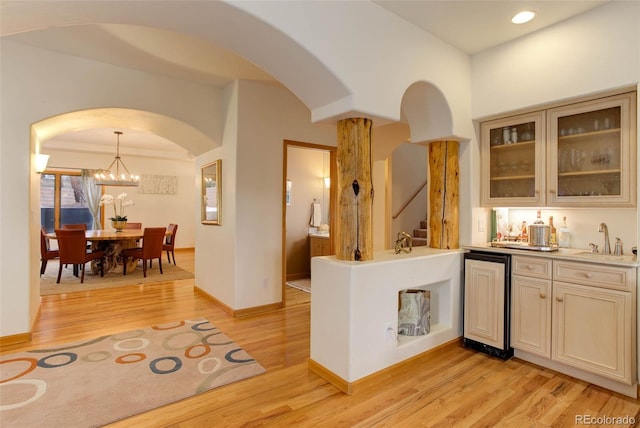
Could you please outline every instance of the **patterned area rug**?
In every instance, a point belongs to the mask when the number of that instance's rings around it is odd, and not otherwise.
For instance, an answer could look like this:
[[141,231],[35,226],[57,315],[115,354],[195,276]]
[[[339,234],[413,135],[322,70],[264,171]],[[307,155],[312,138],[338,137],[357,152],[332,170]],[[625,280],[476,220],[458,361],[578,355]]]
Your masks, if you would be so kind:
[[56,283],[57,276],[59,268],[59,264],[57,260],[50,260],[44,274],[40,279],[40,292],[41,296],[54,294],[59,294],[90,290],[145,284],[164,281],[170,281],[195,277],[192,273],[171,264],[163,262],[163,274],[158,270],[157,260],[153,262],[153,267],[147,269],[147,277],[143,278],[143,273],[141,265],[132,272],[127,271],[126,277],[121,272],[115,272],[105,273],[104,277],[92,274],[87,262],[87,270],[85,274],[84,283],[80,283],[80,278],[73,275],[73,270],[71,266],[64,268],[62,274],[60,283]]
[[24,352],[0,357],[0,423],[6,427],[93,427],[100,426],[246,378],[264,373],[264,368],[207,320],[188,320],[105,336],[83,342]]
[[311,279],[309,278],[303,278],[305,279],[300,279],[286,282],[286,285],[306,292],[311,293]]

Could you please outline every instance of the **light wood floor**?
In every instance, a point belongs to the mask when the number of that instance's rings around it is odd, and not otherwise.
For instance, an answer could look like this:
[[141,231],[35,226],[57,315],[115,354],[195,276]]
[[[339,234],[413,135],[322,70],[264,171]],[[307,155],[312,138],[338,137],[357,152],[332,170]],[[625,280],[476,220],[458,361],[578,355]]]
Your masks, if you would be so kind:
[[[451,426],[470,427],[556,427],[579,426],[576,416],[603,417],[640,417],[640,402],[515,359],[505,362],[453,345],[439,352],[412,360],[402,371],[395,371],[350,396],[345,395],[308,369],[310,316],[309,294],[287,287],[288,308],[263,315],[240,319],[231,318],[213,304],[194,293],[194,279],[173,282],[43,297],[40,317],[35,326],[32,344],[3,348],[0,353],[6,354],[40,346],[75,341],[164,322],[205,316],[268,369],[265,374],[222,387],[170,405],[115,423],[111,427],[238,427],[261,426],[286,427],[446,427]],[[182,268],[193,270],[193,252],[181,251],[175,255]],[[609,423],[601,426],[633,426]]]

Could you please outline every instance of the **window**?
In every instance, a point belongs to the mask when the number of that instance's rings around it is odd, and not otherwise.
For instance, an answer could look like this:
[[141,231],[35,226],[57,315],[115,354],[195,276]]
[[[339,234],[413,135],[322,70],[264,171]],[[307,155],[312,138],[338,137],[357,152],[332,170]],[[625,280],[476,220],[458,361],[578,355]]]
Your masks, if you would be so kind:
[[48,172],[41,174],[41,194],[40,198],[41,216],[41,225],[45,227],[48,232],[53,232],[55,228],[60,228],[64,224],[75,224],[82,223],[86,224],[88,229],[92,228],[92,217],[87,205],[86,200],[82,186],[82,180],[79,173],[72,173],[68,172],[54,173]]

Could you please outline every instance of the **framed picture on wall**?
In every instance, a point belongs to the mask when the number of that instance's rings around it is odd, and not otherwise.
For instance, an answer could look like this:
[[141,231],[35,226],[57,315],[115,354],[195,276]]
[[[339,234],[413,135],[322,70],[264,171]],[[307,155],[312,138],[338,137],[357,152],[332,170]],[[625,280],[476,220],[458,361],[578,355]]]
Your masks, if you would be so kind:
[[217,160],[203,166],[201,170],[202,174],[202,209],[201,220],[202,224],[221,225],[221,203],[222,199],[221,188],[221,160]]

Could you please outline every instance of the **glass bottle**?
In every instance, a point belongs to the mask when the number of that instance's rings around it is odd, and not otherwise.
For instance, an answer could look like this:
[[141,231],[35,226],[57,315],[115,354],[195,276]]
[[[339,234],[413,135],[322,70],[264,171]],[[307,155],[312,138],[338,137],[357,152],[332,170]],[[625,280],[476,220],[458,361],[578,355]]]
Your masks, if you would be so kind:
[[537,210],[537,217],[535,221],[534,220],[534,224],[544,224],[544,223],[541,218],[541,210]]
[[549,216],[550,236],[550,244],[554,246],[557,242],[557,230],[553,223],[553,216]]
[[509,127],[504,127],[503,130],[503,144],[510,144],[510,131]]
[[528,237],[527,226],[526,221],[523,221],[522,224],[520,238],[521,242],[522,240],[523,242],[528,241]]
[[558,241],[559,247],[564,248],[569,248],[570,246],[571,235],[566,221],[566,217],[567,216],[563,217],[563,221],[560,226],[558,233]]

